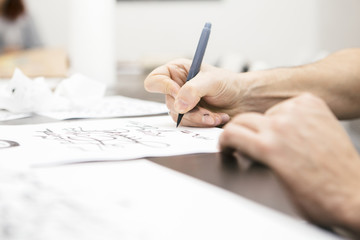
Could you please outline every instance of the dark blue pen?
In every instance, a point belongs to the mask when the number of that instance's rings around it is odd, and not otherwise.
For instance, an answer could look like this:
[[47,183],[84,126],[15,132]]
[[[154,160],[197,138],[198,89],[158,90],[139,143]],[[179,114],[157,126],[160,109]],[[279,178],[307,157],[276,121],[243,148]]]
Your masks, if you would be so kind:
[[[187,81],[191,80],[193,78],[197,75],[200,70],[201,65],[205,52],[210,34],[211,28],[211,23],[206,23],[202,31],[193,60],[187,77]],[[178,114],[177,124],[176,127],[178,127],[184,114]]]

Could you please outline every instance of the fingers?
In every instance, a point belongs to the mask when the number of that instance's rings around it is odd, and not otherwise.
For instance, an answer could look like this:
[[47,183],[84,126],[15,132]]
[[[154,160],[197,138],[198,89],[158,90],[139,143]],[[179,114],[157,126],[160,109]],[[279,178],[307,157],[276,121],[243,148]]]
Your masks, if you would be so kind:
[[250,129],[255,132],[259,132],[260,130],[261,129],[267,126],[267,122],[265,116],[259,113],[245,113],[247,114],[242,114],[235,117],[232,121],[233,124],[241,125]]
[[177,112],[184,113],[188,112],[196,106],[202,97],[207,96],[213,96],[218,94],[222,90],[221,83],[217,81],[212,80],[211,81],[212,77],[205,73],[201,72],[190,81],[186,82],[179,90],[175,99],[174,107]]
[[234,124],[232,123],[228,123],[225,127],[224,131],[221,135],[219,139],[219,146],[221,151],[225,150],[226,149],[234,149],[251,157],[257,159],[254,146],[254,143],[258,142],[258,137],[256,133],[250,129],[246,127],[239,125]]
[[[181,126],[202,127],[215,127],[221,125],[222,125],[228,122],[230,118],[227,114],[223,113],[213,113],[203,108],[197,107],[196,108],[189,112],[185,114],[184,115],[182,119],[180,124]],[[178,113],[170,111],[170,114],[174,121],[177,122],[178,114]]]
[[[187,113],[182,121],[182,125],[206,127],[211,127],[227,123],[230,118],[228,114],[214,112],[224,112],[228,110],[224,105],[232,101],[234,94],[229,94],[229,88],[231,93],[236,92],[227,81],[221,81],[224,79],[233,79],[232,73],[225,71],[221,71],[209,65],[203,64],[202,69],[191,81],[186,81],[189,68],[191,64],[191,60],[179,59],[157,68],[145,79],[144,86],[147,91],[154,92],[163,93],[167,95],[167,106],[171,111],[173,118],[179,113]],[[204,97],[204,102],[211,111],[197,106],[202,97]]]
[[168,63],[168,64],[159,67],[153,70],[147,77],[144,81],[144,86],[147,91],[152,92],[159,93],[168,94],[174,97],[178,94],[177,93],[186,80],[188,69],[190,67],[191,61],[186,59],[179,59]]
[[176,113],[185,113],[195,108],[195,107],[199,102],[201,98],[206,96],[207,101],[210,100],[209,104],[212,106],[222,105],[228,102],[226,98],[230,98],[233,96],[227,92],[232,88],[232,92],[236,92],[227,81],[223,81],[223,79],[232,79],[233,77],[231,73],[225,71],[221,71],[209,65],[203,64],[202,69],[191,81],[186,81],[189,68],[191,64],[191,60],[179,59],[157,68],[151,72],[144,82],[144,86],[147,91],[161,93],[172,96],[175,100],[173,105]]
[[261,130],[264,125],[266,125],[266,119],[263,115],[255,113],[248,113],[239,115],[233,120],[224,127],[224,131],[221,135],[219,139],[219,143],[220,151],[229,148],[234,149],[255,159],[259,160],[264,161],[263,155],[267,152],[264,151],[265,147],[261,137]]
[[[224,113],[215,113],[208,110],[204,108],[197,106],[189,112],[185,113],[183,117],[180,125],[184,126],[201,127],[213,127],[218,126],[224,124],[226,124],[230,119],[229,115]],[[178,113],[174,108],[174,97],[173,99],[170,95],[166,95],[166,104],[170,111],[170,115],[176,123],[178,117]]]
[[167,71],[166,67],[164,66],[163,66],[156,69],[145,79],[144,84],[145,89],[150,92],[168,94],[174,97],[176,96],[180,88],[181,87],[168,76],[170,75]]

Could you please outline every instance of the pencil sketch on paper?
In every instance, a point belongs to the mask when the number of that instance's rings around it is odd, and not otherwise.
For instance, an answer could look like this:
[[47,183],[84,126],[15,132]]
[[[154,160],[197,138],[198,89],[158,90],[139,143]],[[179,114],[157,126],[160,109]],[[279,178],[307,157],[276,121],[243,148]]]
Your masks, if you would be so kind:
[[[25,239],[29,240],[66,239],[81,239],[100,239],[104,238],[104,228],[112,234],[115,238],[109,238],[107,233],[105,239],[117,239],[121,234],[119,228],[113,228],[108,225],[111,218],[105,213],[106,209],[99,211],[99,197],[95,200],[81,197],[77,194],[69,194],[70,187],[67,183],[56,185],[56,179],[60,179],[64,176],[55,171],[51,176],[31,170],[0,168],[0,194],[1,198],[0,205],[0,239],[5,240]],[[127,210],[125,207],[112,201],[106,204],[112,204],[112,212],[117,211],[123,213]],[[24,225],[24,219],[28,221]]]
[[65,128],[58,130],[47,128],[45,130],[37,131],[37,137],[47,140],[55,141],[61,144],[84,151],[103,151],[115,148],[125,148],[129,145],[136,145],[148,148],[158,149],[171,147],[167,137],[178,134],[186,135],[194,139],[209,140],[214,140],[210,138],[189,130],[164,129],[136,121],[129,121],[126,125],[120,128],[106,129],[88,129],[81,126]]
[[[130,121],[128,125],[126,126],[132,128],[141,133],[146,135],[153,136],[164,137],[166,132],[167,133],[172,133],[179,132],[175,129],[161,129],[158,127],[153,126],[134,121]],[[210,138],[190,130],[180,130],[180,133],[188,135],[192,137],[193,138],[207,140],[214,140]]]
[[[20,146],[12,149],[2,151],[2,157],[6,157],[18,161],[33,156],[27,163],[41,164],[87,162],[92,161],[112,161],[136,159],[151,157],[160,157],[200,153],[214,153],[219,151],[218,147],[218,139],[223,130],[219,128],[198,128],[184,127],[176,128],[174,123],[169,116],[154,116],[150,117],[109,119],[93,120],[79,120],[63,121],[51,123],[7,126],[0,126],[0,131],[2,135],[2,139],[11,140],[20,144]],[[9,143],[4,142],[4,146],[9,146]]]

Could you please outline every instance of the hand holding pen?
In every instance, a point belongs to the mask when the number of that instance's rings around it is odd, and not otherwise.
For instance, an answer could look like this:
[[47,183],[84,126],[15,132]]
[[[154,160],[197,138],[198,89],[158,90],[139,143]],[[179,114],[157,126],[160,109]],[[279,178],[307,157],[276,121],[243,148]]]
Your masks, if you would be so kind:
[[[198,45],[191,65],[190,68],[186,81],[190,80],[196,76],[200,70],[202,62],[205,52],[209,38],[211,30],[211,25],[210,23],[206,23],[202,31]],[[177,120],[177,123],[176,127],[178,127],[183,117],[183,113],[179,113]]]
[[[214,67],[208,64],[201,64],[201,70],[191,81],[187,81],[192,63],[193,61],[186,59],[177,59],[168,63],[153,70],[147,77],[144,82],[144,86],[147,91],[157,93],[162,93],[166,95],[166,104],[170,111],[170,115],[176,123],[178,118],[178,113],[186,113],[181,121],[181,125],[187,126],[210,127],[221,125],[227,123],[230,119],[230,114],[234,114],[239,108],[232,99],[242,92],[233,86],[233,82],[237,81],[237,74],[226,70]],[[218,87],[223,84],[223,88]],[[230,107],[229,103],[234,103]]]

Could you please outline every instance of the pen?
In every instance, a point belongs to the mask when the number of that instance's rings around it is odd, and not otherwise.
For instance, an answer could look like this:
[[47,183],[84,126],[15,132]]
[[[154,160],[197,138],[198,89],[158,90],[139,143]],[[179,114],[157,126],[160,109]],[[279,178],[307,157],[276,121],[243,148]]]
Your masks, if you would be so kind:
[[[197,75],[200,70],[201,64],[204,56],[208,41],[211,29],[211,23],[206,23],[202,31],[196,50],[196,51],[188,74],[186,82],[190,80]],[[176,127],[178,127],[184,114],[179,113],[178,116],[177,123]]]

